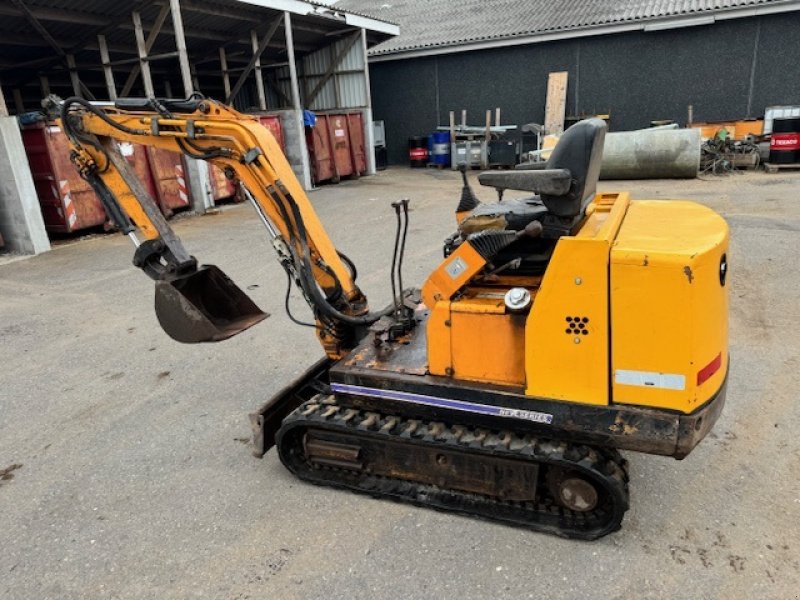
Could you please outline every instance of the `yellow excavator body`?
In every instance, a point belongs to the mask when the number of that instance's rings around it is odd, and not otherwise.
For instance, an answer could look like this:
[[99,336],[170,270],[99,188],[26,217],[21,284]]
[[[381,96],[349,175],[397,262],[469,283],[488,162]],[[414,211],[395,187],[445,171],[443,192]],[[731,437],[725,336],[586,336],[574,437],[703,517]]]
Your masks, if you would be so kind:
[[[326,356],[251,415],[257,457],[276,446],[284,466],[304,480],[506,522],[570,538],[595,539],[618,529],[628,505],[628,466],[619,449],[685,458],[712,428],[724,404],[728,367],[728,227],[712,210],[690,201],[634,200],[629,194],[596,191],[606,125],[598,119],[583,121],[564,132],[546,163],[527,165],[520,171],[480,174],[479,181],[500,194],[497,203],[480,203],[465,178],[456,216],[457,231],[444,241],[444,258],[419,290],[402,286],[402,266],[408,228],[408,200],[392,203],[398,224],[391,267],[392,305],[373,313],[357,285],[355,265],[336,249],[272,135],[253,118],[211,100],[195,97],[184,100],[124,99],[102,109],[76,97],[60,104],[62,122],[73,148],[72,161],[97,192],[112,219],[137,244],[133,263],[156,281],[156,312],[164,331],[180,342],[222,341],[267,317],[218,267],[199,264],[183,247],[115,145],[120,140],[176,151],[215,163],[240,184],[268,232],[290,284],[298,284],[313,313],[316,332]],[[527,192],[529,196],[502,200],[506,190]]]

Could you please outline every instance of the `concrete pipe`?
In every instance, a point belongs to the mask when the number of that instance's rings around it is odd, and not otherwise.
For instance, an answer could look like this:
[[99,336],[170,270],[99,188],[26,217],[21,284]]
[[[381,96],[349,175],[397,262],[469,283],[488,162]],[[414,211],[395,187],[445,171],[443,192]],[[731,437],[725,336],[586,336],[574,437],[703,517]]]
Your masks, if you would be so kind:
[[697,176],[701,154],[700,129],[662,129],[658,128],[623,132],[613,132],[606,135],[600,175],[601,179],[693,178]]

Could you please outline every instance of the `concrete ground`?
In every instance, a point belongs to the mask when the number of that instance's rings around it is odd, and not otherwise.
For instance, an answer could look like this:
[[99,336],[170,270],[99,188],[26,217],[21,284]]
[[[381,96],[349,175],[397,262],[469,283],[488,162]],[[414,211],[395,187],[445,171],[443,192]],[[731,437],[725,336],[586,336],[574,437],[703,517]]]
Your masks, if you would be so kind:
[[[620,531],[594,543],[573,542],[523,530],[303,484],[286,472],[272,451],[261,461],[250,456],[248,413],[322,354],[312,332],[289,323],[282,309],[285,280],[250,206],[234,206],[216,215],[175,220],[175,227],[191,251],[204,261],[218,264],[273,317],[223,344],[183,346],[163,335],[152,312],[152,283],[131,265],[132,248],[122,235],[103,236],[60,247],[48,254],[0,266],[0,597],[12,599],[81,598],[359,599],[476,598],[797,599],[800,588],[800,444],[796,431],[800,418],[800,358],[797,250],[800,239],[800,174],[750,174],[690,181],[604,182],[602,189],[630,189],[638,198],[692,197],[720,211],[731,223],[731,371],[727,406],[713,433],[684,461],[630,453],[633,504]],[[377,307],[389,300],[388,264],[394,224],[389,202],[408,195],[413,207],[405,281],[420,283],[441,257],[441,242],[451,230],[459,188],[457,173],[395,169],[312,193],[313,201],[336,243],[358,263],[361,285]],[[295,294],[296,314],[309,314]],[[485,188],[476,192],[487,200],[492,194]]]

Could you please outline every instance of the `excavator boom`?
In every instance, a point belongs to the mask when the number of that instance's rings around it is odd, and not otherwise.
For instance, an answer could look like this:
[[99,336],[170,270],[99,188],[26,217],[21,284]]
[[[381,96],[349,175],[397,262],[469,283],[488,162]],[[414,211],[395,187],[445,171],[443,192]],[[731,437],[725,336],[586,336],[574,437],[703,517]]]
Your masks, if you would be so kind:
[[[214,101],[197,96],[187,100],[119,99],[113,106],[97,107],[79,98],[69,98],[61,104],[61,120],[73,147],[72,159],[84,178],[95,188],[113,221],[137,243],[134,263],[157,281],[155,305],[160,324],[171,337],[182,342],[221,341],[244,330],[267,317],[220,269],[212,265],[199,266],[182,245],[125,158],[119,152],[116,142],[130,142],[182,153],[193,159],[207,160],[221,168],[227,176],[238,179],[267,229],[287,274],[301,287],[317,318],[318,335],[329,357],[339,357],[357,341],[354,329],[374,322],[381,315],[369,315],[366,299],[356,285],[352,273],[326,233],[304,191],[271,133],[253,118]],[[143,239],[136,238],[134,225]]]

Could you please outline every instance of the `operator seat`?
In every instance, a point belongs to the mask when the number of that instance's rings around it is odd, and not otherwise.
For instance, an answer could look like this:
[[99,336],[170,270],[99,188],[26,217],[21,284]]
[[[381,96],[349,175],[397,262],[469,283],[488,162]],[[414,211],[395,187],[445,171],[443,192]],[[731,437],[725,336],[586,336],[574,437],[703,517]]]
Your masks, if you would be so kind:
[[501,195],[506,190],[534,192],[534,196],[479,205],[459,225],[459,233],[465,239],[485,231],[522,231],[535,220],[542,224],[541,237],[522,237],[501,250],[493,259],[494,264],[505,264],[520,258],[518,269],[522,273],[541,274],[546,268],[559,237],[574,234],[582,222],[586,207],[594,197],[599,176],[606,126],[605,122],[599,119],[588,119],[575,124],[564,133],[546,163],[534,163],[519,165],[515,171],[480,173],[479,180],[480,184],[496,188]]
[[603,120],[595,118],[581,121],[568,129],[561,137],[547,162],[518,165],[515,171],[484,172],[479,175],[479,182],[483,185],[496,188],[500,193],[509,190],[535,192],[535,196],[479,205],[461,224],[459,230],[465,235],[488,229],[502,229],[519,231],[535,220],[542,222],[546,230],[551,228],[551,233],[569,234],[580,223],[586,207],[594,197],[599,176],[606,126]]

